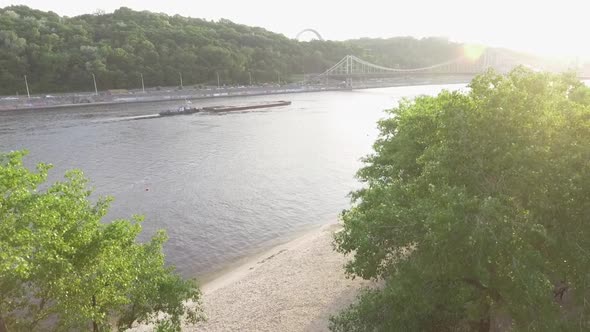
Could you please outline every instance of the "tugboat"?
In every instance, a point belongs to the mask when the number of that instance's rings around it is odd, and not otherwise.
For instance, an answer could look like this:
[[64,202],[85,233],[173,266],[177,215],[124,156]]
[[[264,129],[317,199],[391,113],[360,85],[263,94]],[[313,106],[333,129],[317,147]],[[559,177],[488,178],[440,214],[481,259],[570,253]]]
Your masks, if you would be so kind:
[[202,111],[202,109],[191,106],[191,102],[187,100],[187,104],[178,108],[175,110],[170,110],[164,111],[159,113],[160,116],[169,116],[187,114],[191,114],[196,113]]

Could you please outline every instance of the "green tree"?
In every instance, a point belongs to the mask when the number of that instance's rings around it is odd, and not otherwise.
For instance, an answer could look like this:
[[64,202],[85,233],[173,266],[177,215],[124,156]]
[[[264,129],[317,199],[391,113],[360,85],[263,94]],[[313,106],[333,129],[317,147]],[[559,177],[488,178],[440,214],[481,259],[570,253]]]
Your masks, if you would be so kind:
[[[28,331],[41,329],[60,330],[108,330],[115,321],[119,327],[128,327],[135,321],[156,323],[179,331],[182,318],[192,323],[202,319],[199,303],[200,293],[194,280],[182,280],[172,268],[165,266],[162,246],[166,240],[166,235],[160,231],[148,243],[137,243],[136,239],[141,230],[141,217],[135,217],[131,220],[116,220],[110,223],[101,222],[107,211],[111,199],[102,197],[94,204],[89,199],[91,192],[87,186],[87,181],[80,171],[67,172],[64,181],[45,186],[50,165],[39,164],[35,173],[23,166],[24,151],[0,155],[0,331]],[[184,301],[192,301],[195,305],[185,306]]]
[[338,331],[425,331],[487,330],[507,325],[518,331],[590,330],[590,295],[590,199],[590,90],[573,76],[535,73],[519,67],[505,77],[491,72],[474,78],[468,92],[443,92],[435,97],[424,96],[404,101],[379,123],[381,133],[358,176],[365,188],[352,193],[352,208],[343,212],[344,231],[335,236],[337,251],[353,255],[346,267],[350,275],[384,280],[382,289],[364,292],[358,303],[332,319],[331,330]]

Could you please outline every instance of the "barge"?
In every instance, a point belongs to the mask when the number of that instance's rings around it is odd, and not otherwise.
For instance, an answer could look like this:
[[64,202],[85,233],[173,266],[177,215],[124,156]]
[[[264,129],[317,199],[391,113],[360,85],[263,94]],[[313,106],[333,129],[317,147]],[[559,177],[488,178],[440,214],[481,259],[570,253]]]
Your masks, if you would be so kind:
[[203,107],[202,111],[213,112],[223,112],[238,111],[254,109],[258,109],[276,107],[292,105],[290,101],[277,101],[275,102],[266,103],[258,104],[245,105],[237,106],[215,106]]

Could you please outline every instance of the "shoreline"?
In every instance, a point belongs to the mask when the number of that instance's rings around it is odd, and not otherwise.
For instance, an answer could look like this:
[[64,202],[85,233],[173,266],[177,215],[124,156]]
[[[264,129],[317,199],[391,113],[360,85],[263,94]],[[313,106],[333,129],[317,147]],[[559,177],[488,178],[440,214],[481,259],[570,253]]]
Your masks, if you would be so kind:
[[[312,93],[334,91],[347,91],[395,87],[468,83],[471,79],[461,78],[452,79],[438,80],[435,79],[399,82],[392,82],[387,84],[367,85],[361,85],[350,88],[344,88],[332,86],[317,86],[309,88],[288,86],[279,88],[257,88],[233,89],[229,88],[214,90],[214,92],[204,92],[200,90],[193,90],[192,95],[188,88],[185,90],[169,90],[169,94],[155,94],[150,95],[141,93],[130,95],[112,95],[113,99],[127,97],[125,100],[116,100],[76,103],[63,103],[47,105],[6,105],[4,108],[0,100],[0,112],[47,110],[63,108],[80,108],[102,106],[167,102],[189,100],[196,100],[258,96],[268,96],[285,94],[304,93]],[[93,97],[86,93],[81,93],[80,96],[84,96]],[[59,98],[69,98],[73,96],[59,96]],[[37,96],[35,100],[39,100],[42,97]],[[184,91],[186,94],[179,94]]]
[[198,280],[202,282],[200,287],[203,294],[213,292],[218,289],[226,286],[247,276],[248,273],[255,269],[257,265],[265,262],[288,250],[292,250],[307,241],[315,237],[323,231],[328,231],[333,228],[342,229],[339,223],[334,222],[304,230],[287,239],[269,248],[263,249],[259,252],[246,256],[228,264],[217,271],[204,275]]
[[307,237],[312,236],[324,228],[339,223],[336,221],[332,221],[325,224],[319,225],[312,225],[284,236],[278,239],[266,241],[258,245],[258,248],[249,253],[235,259],[227,261],[221,264],[216,268],[202,274],[193,275],[192,277],[197,279],[202,292],[204,292],[204,288],[210,288],[212,283],[218,283],[222,278],[226,278],[229,274],[233,274],[245,270],[259,261],[281,250],[281,248],[289,246],[291,243]]

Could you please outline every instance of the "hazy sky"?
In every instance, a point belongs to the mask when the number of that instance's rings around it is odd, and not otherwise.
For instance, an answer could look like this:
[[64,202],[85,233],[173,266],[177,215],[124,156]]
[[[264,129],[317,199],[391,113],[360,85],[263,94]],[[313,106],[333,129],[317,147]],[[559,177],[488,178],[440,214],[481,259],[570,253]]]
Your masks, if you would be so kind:
[[226,18],[238,23],[263,27],[293,38],[303,28],[315,28],[327,39],[341,40],[360,37],[427,36],[444,36],[456,41],[482,43],[538,53],[545,55],[590,57],[590,0],[533,0],[401,0],[379,1],[375,0],[343,1],[301,0],[297,1],[263,0],[194,0],[190,1],[170,0],[107,0],[95,1],[73,0],[0,0],[0,7],[15,4],[24,4],[37,9],[50,10],[62,15],[72,16],[95,12],[98,8],[110,12],[124,5],[136,10],[146,10],[209,19]]

